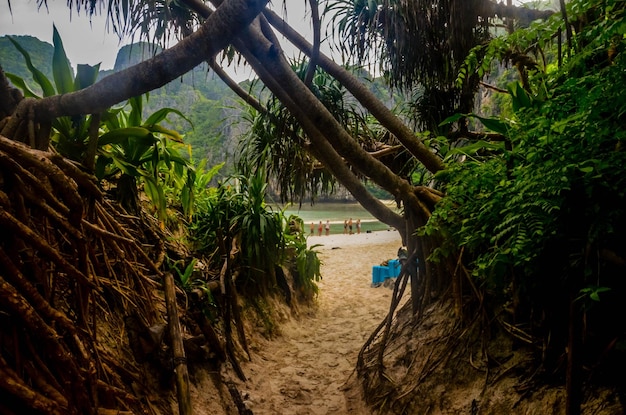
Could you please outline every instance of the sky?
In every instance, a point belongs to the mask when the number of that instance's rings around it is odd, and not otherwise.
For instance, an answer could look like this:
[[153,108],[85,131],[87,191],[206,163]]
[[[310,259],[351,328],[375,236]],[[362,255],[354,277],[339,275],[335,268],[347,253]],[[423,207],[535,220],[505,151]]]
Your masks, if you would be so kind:
[[117,51],[125,42],[121,43],[116,35],[106,30],[104,18],[95,17],[91,23],[85,14],[76,15],[75,11],[72,16],[64,0],[48,0],[49,7],[47,12],[44,6],[38,11],[36,2],[32,0],[11,0],[12,16],[9,10],[7,0],[0,0],[0,35],[30,35],[52,44],[53,24],[56,24],[67,54],[73,65],[80,64],[88,64],[92,65],[102,62],[101,69],[111,69],[115,62]]
[[[78,64],[85,64],[94,65],[101,62],[101,70],[112,69],[115,63],[117,52],[121,46],[131,43],[132,39],[119,39],[113,32],[106,29],[105,18],[94,15],[91,22],[83,11],[78,16],[74,10],[71,14],[65,0],[48,0],[48,10],[44,7],[38,10],[36,0],[11,0],[12,16],[9,12],[8,0],[0,0],[0,36],[7,35],[30,35],[52,44],[53,24],[55,24],[60,35],[68,58],[74,67]],[[312,38],[309,21],[311,13],[305,8],[306,0],[287,0],[288,22],[310,40]],[[235,79],[239,81],[249,77],[248,72],[240,70],[228,70]],[[283,45],[288,56],[293,54],[286,45]],[[283,2],[274,2],[279,5]]]

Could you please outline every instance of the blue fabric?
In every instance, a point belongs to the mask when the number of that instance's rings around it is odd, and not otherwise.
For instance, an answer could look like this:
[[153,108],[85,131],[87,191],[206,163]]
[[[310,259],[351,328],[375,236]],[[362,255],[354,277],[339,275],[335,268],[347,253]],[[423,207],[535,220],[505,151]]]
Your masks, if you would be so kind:
[[388,263],[389,272],[389,276],[393,278],[398,277],[400,274],[401,268],[401,264],[399,260],[395,259],[393,260],[389,260]]
[[374,284],[383,283],[385,279],[390,277],[389,272],[389,268],[386,266],[373,266],[372,271],[372,283]]

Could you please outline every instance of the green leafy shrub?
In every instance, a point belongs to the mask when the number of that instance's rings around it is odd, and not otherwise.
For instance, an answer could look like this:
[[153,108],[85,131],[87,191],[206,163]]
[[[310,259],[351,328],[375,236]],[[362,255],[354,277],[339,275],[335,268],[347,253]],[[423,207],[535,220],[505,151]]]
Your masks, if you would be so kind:
[[321,280],[321,262],[315,248],[321,245],[314,245],[308,248],[303,220],[295,215],[290,215],[285,222],[285,239],[287,252],[293,252],[292,256],[295,258],[295,283],[300,293],[304,299],[309,300],[318,293],[317,281]]
[[297,229],[289,226],[294,219],[286,219],[283,212],[275,212],[265,202],[267,180],[261,172],[250,177],[234,176],[226,183],[220,184],[216,189],[205,196],[203,203],[199,204],[190,225],[190,237],[195,250],[210,259],[211,267],[217,269],[221,268],[225,249],[231,252],[234,246],[236,254],[229,265],[240,273],[236,281],[239,287],[249,293],[268,293],[277,289],[276,267],[289,261],[288,249],[293,248],[298,266],[302,273],[297,277],[299,284],[305,292],[316,291],[316,286],[313,281],[319,278],[319,260],[315,263],[316,255],[307,250],[302,225]]
[[[624,5],[609,9],[590,8],[589,13],[603,10],[611,16],[598,23],[607,30],[601,32],[594,23],[580,32],[577,52],[560,68],[548,73],[540,71],[531,74],[531,91],[513,83],[509,88],[515,118],[499,122],[507,125],[503,131],[484,121],[487,128],[504,134],[507,145],[499,149],[483,146],[481,151],[467,152],[464,163],[453,163],[436,177],[444,186],[446,195],[422,233],[442,235],[445,242],[433,255],[433,260],[460,252],[473,277],[496,304],[512,304],[516,321],[529,323],[548,345],[547,353],[556,362],[567,341],[571,302],[585,312],[585,349],[594,359],[617,339],[623,339],[625,325],[610,320],[626,311],[626,283],[623,278],[623,265],[626,260],[626,159],[624,116],[626,112],[626,65],[624,31]],[[533,36],[516,33],[515,41],[537,39],[538,31]],[[580,6],[580,2],[572,2],[572,8]]]

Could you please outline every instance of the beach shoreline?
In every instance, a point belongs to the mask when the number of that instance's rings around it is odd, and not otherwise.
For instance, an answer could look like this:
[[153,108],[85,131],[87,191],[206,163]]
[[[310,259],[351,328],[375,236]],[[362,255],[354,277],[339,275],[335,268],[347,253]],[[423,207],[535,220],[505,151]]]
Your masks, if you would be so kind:
[[307,238],[307,247],[319,245],[316,249],[335,249],[356,246],[366,246],[374,244],[385,244],[397,241],[399,249],[401,246],[401,238],[398,231],[389,229],[391,230],[375,231],[357,234],[331,234],[327,236],[309,235]]

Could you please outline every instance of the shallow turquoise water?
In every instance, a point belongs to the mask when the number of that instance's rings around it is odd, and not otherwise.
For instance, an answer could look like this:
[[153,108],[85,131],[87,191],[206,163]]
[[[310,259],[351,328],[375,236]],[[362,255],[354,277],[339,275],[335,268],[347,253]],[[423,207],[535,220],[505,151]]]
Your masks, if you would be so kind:
[[[375,218],[360,205],[356,203],[317,203],[312,206],[308,204],[300,207],[296,206],[290,206],[286,207],[277,206],[278,209],[283,208],[287,216],[293,214],[302,218],[305,224],[305,231],[309,234],[311,222],[315,224],[315,231],[317,234],[317,226],[321,220],[325,226],[326,221],[329,220],[331,225],[331,234],[343,233],[343,227],[344,221],[352,218],[353,222],[353,232],[356,232],[356,220],[361,219],[361,232],[385,230],[389,229],[388,225],[382,223]],[[393,202],[389,202],[389,206],[394,206]]]

